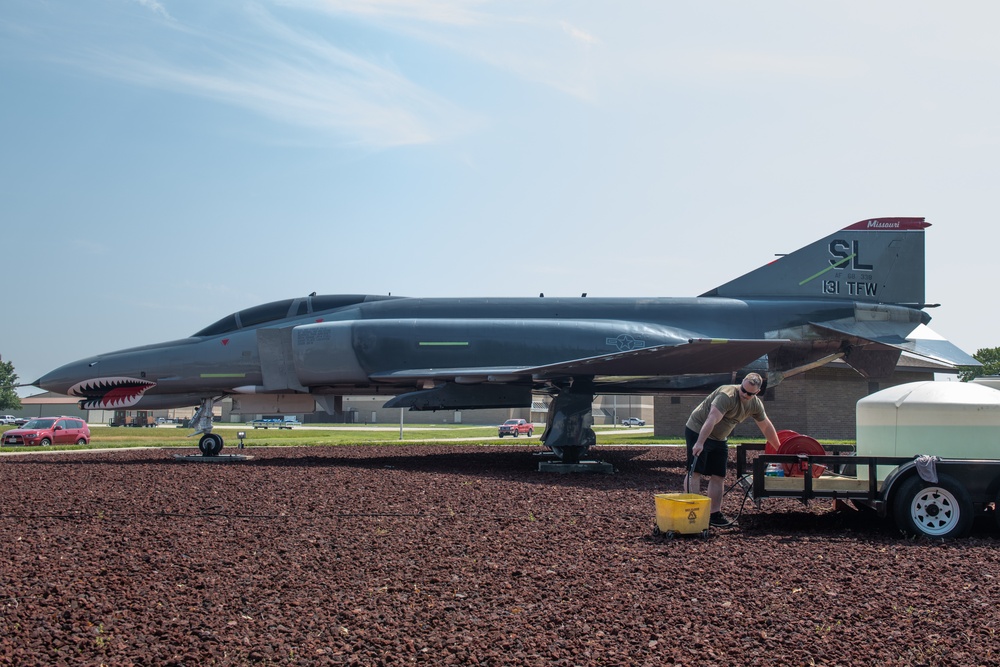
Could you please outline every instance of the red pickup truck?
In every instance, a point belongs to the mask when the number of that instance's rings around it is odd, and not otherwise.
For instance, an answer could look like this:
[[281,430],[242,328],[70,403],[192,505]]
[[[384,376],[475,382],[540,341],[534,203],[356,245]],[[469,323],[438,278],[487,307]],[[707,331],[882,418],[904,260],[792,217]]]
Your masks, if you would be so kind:
[[529,436],[533,435],[533,424],[527,422],[523,419],[510,419],[498,427],[498,435],[501,439],[506,435],[510,435],[515,438],[522,434]]

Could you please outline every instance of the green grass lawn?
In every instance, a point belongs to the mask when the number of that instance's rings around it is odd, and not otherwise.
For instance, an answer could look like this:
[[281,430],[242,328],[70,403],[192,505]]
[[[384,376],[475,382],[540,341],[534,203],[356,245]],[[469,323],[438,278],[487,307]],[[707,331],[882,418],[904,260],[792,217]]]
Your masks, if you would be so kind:
[[[500,445],[543,446],[538,437],[543,431],[542,425],[537,425],[535,438],[498,438],[496,426],[480,426],[453,424],[431,425],[404,425],[401,439],[399,425],[324,425],[296,427],[290,430],[268,429],[254,429],[244,424],[217,424],[214,431],[224,438],[227,448],[238,446],[237,431],[246,432],[245,447],[386,444],[479,444]],[[100,425],[91,427],[91,442],[89,446],[57,445],[46,450],[67,450],[142,447],[162,447],[197,448],[199,436],[189,437],[191,429],[172,427],[140,428],[111,427]],[[597,445],[683,445],[683,437],[655,437],[652,433],[611,426],[596,426]],[[21,452],[35,448],[13,447],[1,447],[0,452]],[[733,445],[742,442],[762,442],[760,438],[732,439]],[[840,443],[846,441],[820,441],[824,443]]]

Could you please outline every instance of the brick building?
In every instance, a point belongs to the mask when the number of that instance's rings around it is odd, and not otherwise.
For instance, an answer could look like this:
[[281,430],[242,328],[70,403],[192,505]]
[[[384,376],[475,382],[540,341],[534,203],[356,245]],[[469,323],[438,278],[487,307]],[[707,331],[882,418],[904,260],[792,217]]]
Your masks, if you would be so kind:
[[[766,412],[777,430],[791,430],[819,439],[837,439],[854,440],[856,436],[855,406],[859,399],[888,387],[909,382],[934,380],[935,373],[948,372],[948,369],[904,357],[890,377],[877,380],[866,379],[845,364],[838,362],[786,379],[777,386],[768,388],[763,396]],[[654,398],[654,413],[655,435],[659,437],[683,437],[685,424],[691,412],[709,392],[702,395],[663,396]],[[746,420],[733,431],[733,437],[761,438],[760,430],[752,420]]]

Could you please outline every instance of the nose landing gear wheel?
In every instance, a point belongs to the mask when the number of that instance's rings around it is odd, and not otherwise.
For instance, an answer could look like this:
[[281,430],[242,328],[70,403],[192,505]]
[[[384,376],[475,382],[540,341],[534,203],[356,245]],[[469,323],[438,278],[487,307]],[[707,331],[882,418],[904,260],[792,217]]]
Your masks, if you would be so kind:
[[211,433],[207,433],[200,438],[199,445],[199,449],[204,456],[209,456],[211,457],[218,456],[223,448],[224,442],[221,436]]

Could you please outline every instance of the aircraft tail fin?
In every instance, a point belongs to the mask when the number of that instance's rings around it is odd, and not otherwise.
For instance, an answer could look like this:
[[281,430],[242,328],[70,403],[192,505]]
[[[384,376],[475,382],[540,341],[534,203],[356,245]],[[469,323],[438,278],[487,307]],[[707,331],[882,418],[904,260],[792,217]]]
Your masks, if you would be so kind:
[[863,220],[741,276],[701,295],[707,297],[753,298],[758,297],[826,298],[906,305],[919,308],[925,305],[924,237],[923,230],[931,225],[923,218],[896,217]]

